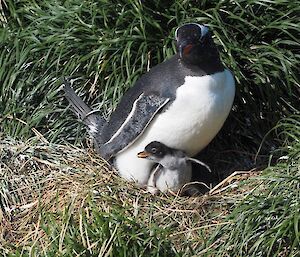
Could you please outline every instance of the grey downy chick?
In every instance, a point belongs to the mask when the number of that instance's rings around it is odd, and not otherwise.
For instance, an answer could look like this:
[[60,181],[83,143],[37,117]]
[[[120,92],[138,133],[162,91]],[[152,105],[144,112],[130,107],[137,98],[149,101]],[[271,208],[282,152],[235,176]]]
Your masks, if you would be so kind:
[[147,191],[153,194],[157,193],[159,191],[165,192],[169,190],[176,192],[182,188],[182,186],[191,181],[192,173],[192,167],[191,162],[197,163],[207,168],[211,172],[210,168],[204,163],[196,159],[188,157],[185,152],[167,146],[162,143],[157,141],[153,141],[147,145],[143,151],[138,153],[137,156],[140,158],[144,158],[154,162],[158,164],[153,170],[150,175],[147,186]]

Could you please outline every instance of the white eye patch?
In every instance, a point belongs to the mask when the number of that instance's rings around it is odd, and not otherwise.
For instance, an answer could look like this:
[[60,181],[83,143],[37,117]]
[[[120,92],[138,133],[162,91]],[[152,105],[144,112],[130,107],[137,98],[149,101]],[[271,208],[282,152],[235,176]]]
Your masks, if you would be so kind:
[[201,37],[202,37],[208,33],[209,29],[207,26],[198,24],[199,23],[189,23],[185,24],[179,27],[175,30],[175,38],[177,42],[178,38],[178,30],[183,27],[189,25],[195,25],[199,27],[201,31]]
[[178,27],[175,31],[175,38],[177,42],[178,38],[178,34],[177,36],[178,30],[180,27]]

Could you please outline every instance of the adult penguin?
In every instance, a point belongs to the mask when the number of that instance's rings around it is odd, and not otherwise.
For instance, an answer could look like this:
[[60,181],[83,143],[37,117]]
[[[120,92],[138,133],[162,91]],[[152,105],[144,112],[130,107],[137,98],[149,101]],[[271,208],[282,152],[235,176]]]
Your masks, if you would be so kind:
[[142,185],[146,184],[154,163],[150,160],[138,158],[137,153],[141,151],[152,141],[158,141],[170,147],[184,151],[190,156],[194,156],[206,146],[215,136],[221,128],[231,109],[235,93],[235,83],[231,72],[223,66],[220,60],[218,51],[207,26],[194,23],[188,23],[176,29],[175,36],[178,53],[162,63],[157,65],[139,79],[134,86],[125,93],[120,102],[108,121],[97,115],[77,96],[72,88],[65,82],[64,90],[69,101],[77,114],[89,128],[90,133],[94,139],[97,151],[107,160],[111,160],[121,176],[129,180],[133,180]]

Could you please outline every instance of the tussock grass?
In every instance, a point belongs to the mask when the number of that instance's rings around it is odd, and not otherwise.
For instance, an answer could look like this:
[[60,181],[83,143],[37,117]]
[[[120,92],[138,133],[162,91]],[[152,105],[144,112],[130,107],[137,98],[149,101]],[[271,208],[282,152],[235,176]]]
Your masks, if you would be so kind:
[[[167,244],[165,233],[154,226],[149,229],[142,223],[138,223],[135,219],[140,209],[137,201],[135,214],[131,212],[134,201],[138,200],[139,196],[129,197],[125,182],[113,173],[101,159],[97,159],[93,153],[70,146],[38,144],[30,142],[18,142],[6,140],[1,146],[2,152],[1,173],[2,223],[1,240],[2,250],[7,254],[14,251],[16,255],[29,256],[53,256],[70,256],[91,254],[93,256],[103,256],[109,253],[110,256],[141,256],[145,253],[164,256],[172,250]],[[14,156],[15,161],[12,165],[7,158]],[[133,185],[129,185],[133,191],[138,191]],[[14,165],[14,172],[9,168]]]
[[255,178],[251,183],[256,185],[251,193],[240,202],[232,211],[226,219],[228,223],[215,233],[212,239],[212,243],[219,241],[216,247],[211,253],[217,256],[298,256],[300,253],[300,194],[300,143],[299,145],[300,118],[299,114],[294,116],[281,120],[276,127],[277,133],[284,138],[285,146],[281,149],[281,161],[274,167],[270,167],[265,170],[262,175]]
[[[92,151],[69,145],[49,144],[37,139],[24,142],[1,137],[1,156],[1,188],[0,192],[1,204],[0,245],[3,256],[148,256],[297,256],[299,252],[299,209],[300,205],[299,190],[299,148],[297,155],[287,156],[282,150],[283,162],[274,167],[267,168],[261,175],[257,172],[238,172],[232,175],[205,195],[196,197],[184,197],[163,194],[156,196],[149,195],[144,189],[123,180],[101,159]],[[279,128],[283,126],[299,124],[299,116],[281,122]],[[287,138],[289,149],[292,145],[296,151],[298,142],[291,137]],[[283,161],[290,158],[288,163]]]
[[299,183],[300,176],[299,169],[300,161],[288,164],[283,164],[265,170],[262,176],[258,177],[255,182],[258,184],[251,194],[242,201],[231,213],[227,218],[228,223],[213,237],[213,242],[218,242],[216,248],[211,253],[220,256],[298,256],[300,253],[300,242],[299,223],[300,219],[299,210],[300,206]]
[[[2,254],[6,256],[147,256],[179,256],[195,254],[201,249],[204,253],[203,245],[210,232],[216,227],[222,225],[224,218],[228,211],[228,205],[248,193],[248,189],[242,189],[227,190],[221,195],[216,191],[206,196],[190,198],[163,194],[156,196],[149,195],[145,190],[123,180],[116,175],[106,163],[90,150],[85,150],[69,145],[46,144],[37,140],[22,142],[7,138],[1,138],[1,188],[0,192],[1,202],[1,225],[0,238]],[[237,176],[239,181],[243,176]]]
[[[299,44],[297,38],[300,29],[297,14],[300,8],[297,1],[216,1],[176,1],[164,2],[156,0],[151,2],[131,1],[81,1],[77,0],[63,1],[43,1],[38,3],[26,0],[20,2],[4,1],[2,7],[3,18],[0,45],[1,66],[0,79],[2,85],[0,111],[2,118],[1,131],[14,137],[27,138],[34,136],[31,129],[36,127],[50,142],[60,142],[65,139],[71,142],[82,140],[84,133],[72,120],[73,116],[67,112],[59,89],[61,76],[70,76],[77,79],[76,88],[80,88],[85,100],[108,116],[126,89],[132,85],[140,75],[151,67],[167,58],[175,52],[173,37],[175,29],[178,25],[190,21],[208,24],[215,34],[215,41],[220,47],[223,62],[233,71],[238,87],[234,110],[223,133],[224,138],[234,130],[235,142],[239,142],[238,148],[256,151],[265,133],[273,127],[282,115],[291,114],[299,99],[299,80],[297,68]],[[265,145],[268,150],[274,146],[271,142]],[[24,121],[27,125],[23,126],[16,118]]]

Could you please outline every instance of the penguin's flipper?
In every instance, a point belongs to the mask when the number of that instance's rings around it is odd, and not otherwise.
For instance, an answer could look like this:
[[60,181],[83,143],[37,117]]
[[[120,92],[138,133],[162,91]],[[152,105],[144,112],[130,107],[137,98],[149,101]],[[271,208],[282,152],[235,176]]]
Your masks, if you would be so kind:
[[[71,86],[69,81],[64,78],[63,81],[63,85],[64,83],[63,89],[65,93],[65,96],[72,108],[72,110],[85,125],[88,126],[90,135],[95,139],[100,133],[101,135],[101,129],[106,122],[104,118],[103,119],[100,115],[96,115],[88,105],[79,97]],[[98,137],[97,140],[99,140]]]
[[169,102],[169,98],[162,97],[155,94],[150,94],[146,95],[142,93],[137,100],[133,104],[131,111],[128,116],[124,122],[121,126],[111,138],[110,140],[100,147],[99,152],[105,159],[109,159],[117,153],[125,149],[131,145],[142,133],[146,128],[157,113]]

